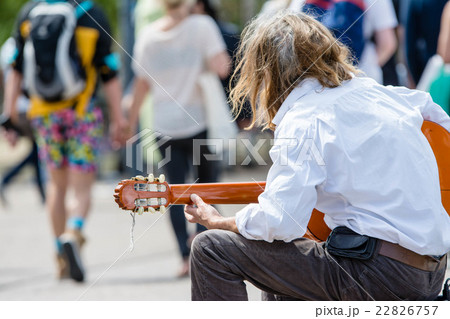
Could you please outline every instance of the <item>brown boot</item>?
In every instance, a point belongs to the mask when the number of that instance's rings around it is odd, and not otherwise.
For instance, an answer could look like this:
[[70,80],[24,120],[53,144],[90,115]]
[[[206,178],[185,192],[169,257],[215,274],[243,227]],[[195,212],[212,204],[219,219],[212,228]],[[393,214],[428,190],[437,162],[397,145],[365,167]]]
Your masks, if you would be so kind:
[[59,280],[70,278],[68,264],[67,260],[65,257],[62,253],[57,253],[56,256],[56,261],[57,271],[56,275]]
[[70,229],[66,231],[66,232],[63,236],[69,235],[70,236],[76,241],[80,250],[81,250],[85,243],[86,243],[86,239],[83,235],[79,229]]

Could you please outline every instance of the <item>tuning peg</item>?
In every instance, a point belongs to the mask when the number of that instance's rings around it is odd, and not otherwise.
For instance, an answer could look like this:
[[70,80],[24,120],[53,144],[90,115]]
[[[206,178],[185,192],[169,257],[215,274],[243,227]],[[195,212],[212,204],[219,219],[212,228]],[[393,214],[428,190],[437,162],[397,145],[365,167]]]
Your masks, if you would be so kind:
[[153,174],[149,174],[148,177],[148,181],[150,182],[154,182],[155,179]]
[[145,180],[144,176],[140,175],[139,175],[135,177],[136,179],[136,180],[140,181],[144,181]]
[[157,212],[156,211],[155,208],[151,207],[150,208],[149,206],[148,211],[153,214]]
[[161,183],[164,183],[165,181],[165,175],[163,174],[161,174],[158,179],[159,179],[160,184]]
[[166,207],[164,206],[160,206],[159,210],[160,212],[160,213],[164,214],[166,211]]
[[138,210],[138,215],[142,215],[144,212],[144,207],[139,207]]
[[120,182],[115,188],[114,190],[114,194],[115,192],[116,194],[120,192],[120,191],[124,186],[124,182]]

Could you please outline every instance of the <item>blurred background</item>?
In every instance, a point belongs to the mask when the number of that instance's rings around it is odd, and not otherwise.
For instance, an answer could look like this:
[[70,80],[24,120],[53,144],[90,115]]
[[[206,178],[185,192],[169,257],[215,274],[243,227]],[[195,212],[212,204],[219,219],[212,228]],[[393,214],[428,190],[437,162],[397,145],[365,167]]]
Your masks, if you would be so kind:
[[[131,58],[136,35],[142,27],[161,15],[161,7],[154,7],[158,0],[93,0],[105,12],[111,25],[114,51],[119,53],[121,57],[121,67],[119,75],[126,94],[130,92],[133,79],[133,73],[131,69]],[[219,19],[228,23],[233,27],[238,36],[247,21],[256,15],[264,4],[266,0],[211,0],[219,15]],[[24,0],[1,0],[0,5],[0,44],[4,44],[9,37],[11,37],[17,16],[22,6],[30,1]],[[17,148],[11,150],[5,143],[4,137],[0,136],[0,175],[13,163],[17,163],[29,150],[31,146],[26,139],[21,140]],[[122,162],[124,154],[109,150],[106,144],[102,154],[103,159],[100,173],[101,177],[116,177],[119,170],[122,174],[126,168]],[[146,128],[147,119],[151,116],[151,106],[149,100],[141,112],[141,128]],[[106,103],[102,96],[102,92],[100,89],[98,102],[107,117]],[[3,101],[4,85],[3,87],[3,75],[0,81],[0,101]],[[142,172],[132,169],[128,174],[135,175]],[[0,114],[4,104],[0,103]],[[24,175],[29,169],[25,168]],[[3,154],[10,154],[6,158]],[[18,176],[19,180],[22,174]]]

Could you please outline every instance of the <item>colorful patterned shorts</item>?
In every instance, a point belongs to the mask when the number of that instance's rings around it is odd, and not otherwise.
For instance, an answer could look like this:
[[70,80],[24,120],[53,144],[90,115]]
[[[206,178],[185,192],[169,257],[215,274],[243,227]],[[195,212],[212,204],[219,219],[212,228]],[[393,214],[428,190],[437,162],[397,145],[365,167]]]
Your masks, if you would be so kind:
[[77,118],[76,112],[72,109],[61,110],[48,115],[34,118],[31,122],[34,130],[39,150],[40,159],[50,168],[57,169],[67,167],[84,172],[96,172],[98,164],[97,162],[102,136],[103,138],[103,118],[101,109],[97,107],[93,107],[88,110],[82,118]]

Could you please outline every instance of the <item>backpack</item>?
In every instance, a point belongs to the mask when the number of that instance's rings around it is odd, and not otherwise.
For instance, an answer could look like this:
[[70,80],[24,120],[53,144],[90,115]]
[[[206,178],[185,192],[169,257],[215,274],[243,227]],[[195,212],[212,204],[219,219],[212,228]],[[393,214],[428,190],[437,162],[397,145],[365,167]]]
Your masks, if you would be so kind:
[[30,32],[25,41],[24,52],[24,89],[27,94],[38,97],[47,102],[53,102],[72,99],[79,95],[85,88],[86,76],[77,47],[75,40],[75,31],[79,18],[94,5],[89,1],[82,2],[76,7],[68,2],[46,2],[40,1],[29,11],[28,18],[30,25]]
[[365,5],[364,0],[306,0],[303,11],[314,16],[329,29],[340,42],[349,47],[357,61],[359,61],[363,52],[365,44],[365,40],[363,32],[363,24]]

